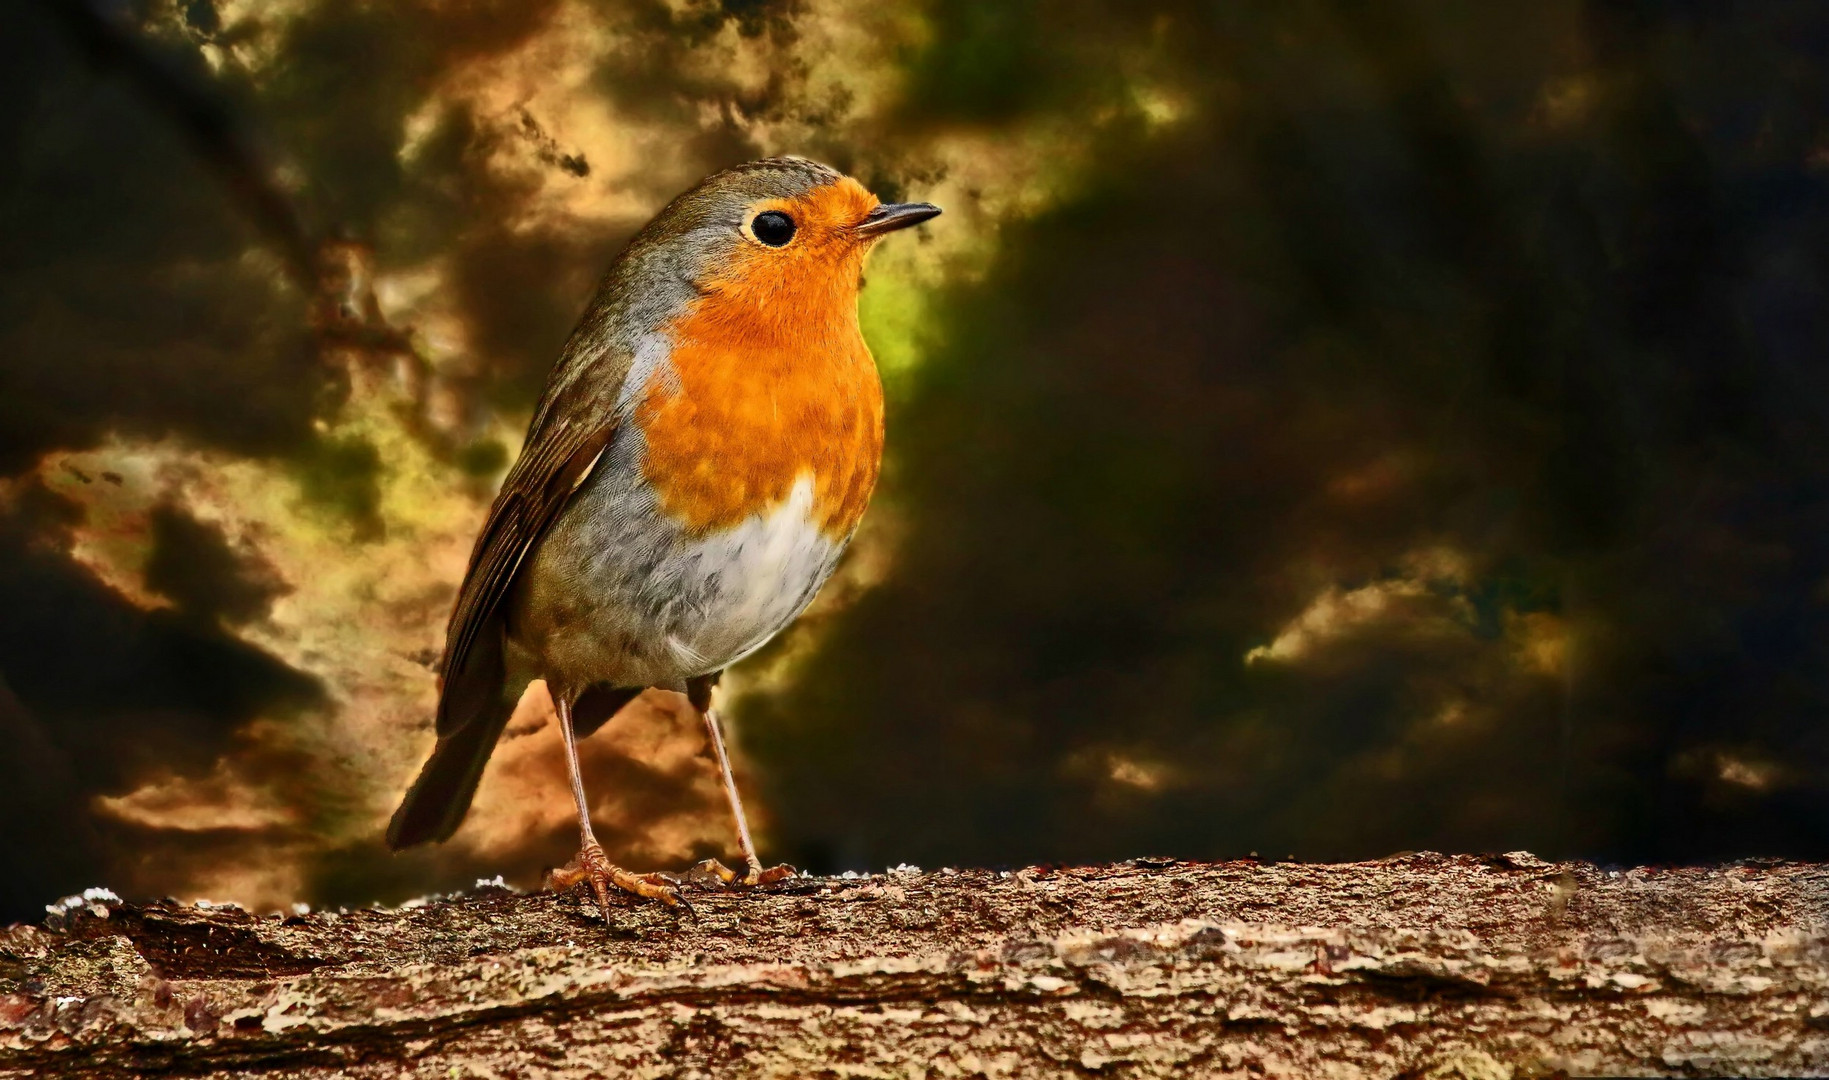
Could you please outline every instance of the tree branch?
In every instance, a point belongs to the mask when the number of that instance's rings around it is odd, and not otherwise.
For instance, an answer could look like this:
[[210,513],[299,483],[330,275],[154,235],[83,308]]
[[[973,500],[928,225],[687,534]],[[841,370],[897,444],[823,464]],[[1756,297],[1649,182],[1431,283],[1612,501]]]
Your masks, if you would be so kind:
[[580,895],[518,895],[498,887],[400,909],[257,917],[235,909],[95,903],[0,936],[0,1077],[83,1069],[87,1075],[202,1074],[258,1069],[280,1076],[615,1074],[990,1076],[1351,1075],[1486,1078],[1589,1074],[1804,1074],[1829,1068],[1829,869],[1795,863],[1616,872],[1516,855],[1483,859],[1423,854],[1349,865],[1139,862],[1097,868],[802,879],[761,892],[694,892],[695,921],[653,904],[628,904],[607,928]]

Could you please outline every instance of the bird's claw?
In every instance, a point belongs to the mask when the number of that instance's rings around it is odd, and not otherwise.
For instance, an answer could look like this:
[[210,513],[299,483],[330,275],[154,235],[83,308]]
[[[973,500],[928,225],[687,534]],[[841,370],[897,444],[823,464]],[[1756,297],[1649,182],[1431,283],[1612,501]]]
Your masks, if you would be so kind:
[[549,872],[547,884],[554,891],[564,891],[581,882],[588,883],[606,923],[611,923],[609,892],[611,887],[646,898],[658,900],[667,905],[684,909],[685,913],[696,917],[696,913],[684,896],[677,883],[658,873],[636,874],[609,863],[598,843],[591,841],[584,845],[577,856],[566,867]]
[[764,869],[757,861],[749,863],[746,874],[740,875],[713,857],[702,861],[692,868],[693,874],[713,876],[726,885],[751,886],[765,885],[799,876],[795,867],[784,864]]

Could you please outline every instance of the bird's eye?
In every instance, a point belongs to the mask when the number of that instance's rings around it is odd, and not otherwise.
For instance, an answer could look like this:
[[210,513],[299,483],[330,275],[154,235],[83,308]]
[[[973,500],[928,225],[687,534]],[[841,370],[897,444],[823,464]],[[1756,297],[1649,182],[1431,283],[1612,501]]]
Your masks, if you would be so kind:
[[756,216],[751,223],[751,231],[757,240],[771,247],[783,247],[791,241],[796,231],[796,224],[790,216],[780,211],[766,211]]

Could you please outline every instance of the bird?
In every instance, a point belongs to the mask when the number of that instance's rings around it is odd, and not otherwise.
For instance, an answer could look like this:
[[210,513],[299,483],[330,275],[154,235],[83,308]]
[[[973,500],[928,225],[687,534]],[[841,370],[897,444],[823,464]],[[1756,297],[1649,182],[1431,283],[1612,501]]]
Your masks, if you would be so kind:
[[440,672],[434,747],[389,823],[385,840],[395,850],[448,839],[463,821],[493,749],[522,696],[543,681],[561,737],[581,834],[579,855],[546,878],[554,890],[587,883],[608,922],[612,889],[690,909],[675,877],[627,870],[610,862],[593,833],[577,745],[648,687],[681,692],[701,718],[732,816],[744,874],[711,859],[699,865],[730,885],[762,885],[794,875],[792,867],[763,868],[752,841],[712,693],[723,671],[759,649],[800,615],[830,575],[863,516],[879,475],[885,438],[881,379],[858,322],[857,303],[866,255],[882,238],[940,214],[930,202],[882,202],[854,177],[806,158],[783,155],[717,171],[670,202],[615,257],[550,374],[521,448],[481,528],[448,622]]

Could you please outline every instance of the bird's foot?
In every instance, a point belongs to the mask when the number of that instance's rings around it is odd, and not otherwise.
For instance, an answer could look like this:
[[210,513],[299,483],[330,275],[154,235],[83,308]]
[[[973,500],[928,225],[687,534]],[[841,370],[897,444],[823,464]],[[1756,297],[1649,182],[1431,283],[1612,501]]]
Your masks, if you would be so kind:
[[714,876],[727,885],[755,886],[769,884],[799,876],[795,867],[784,864],[764,869],[757,861],[750,861],[746,874],[740,875],[714,858],[701,861],[691,869],[694,874]]
[[564,891],[581,882],[588,882],[606,923],[610,923],[609,888],[613,887],[645,898],[658,900],[670,906],[683,908],[688,914],[695,914],[676,883],[659,874],[635,874],[614,865],[607,860],[600,845],[593,840],[585,843],[578,855],[567,866],[549,872],[547,884],[554,891]]

